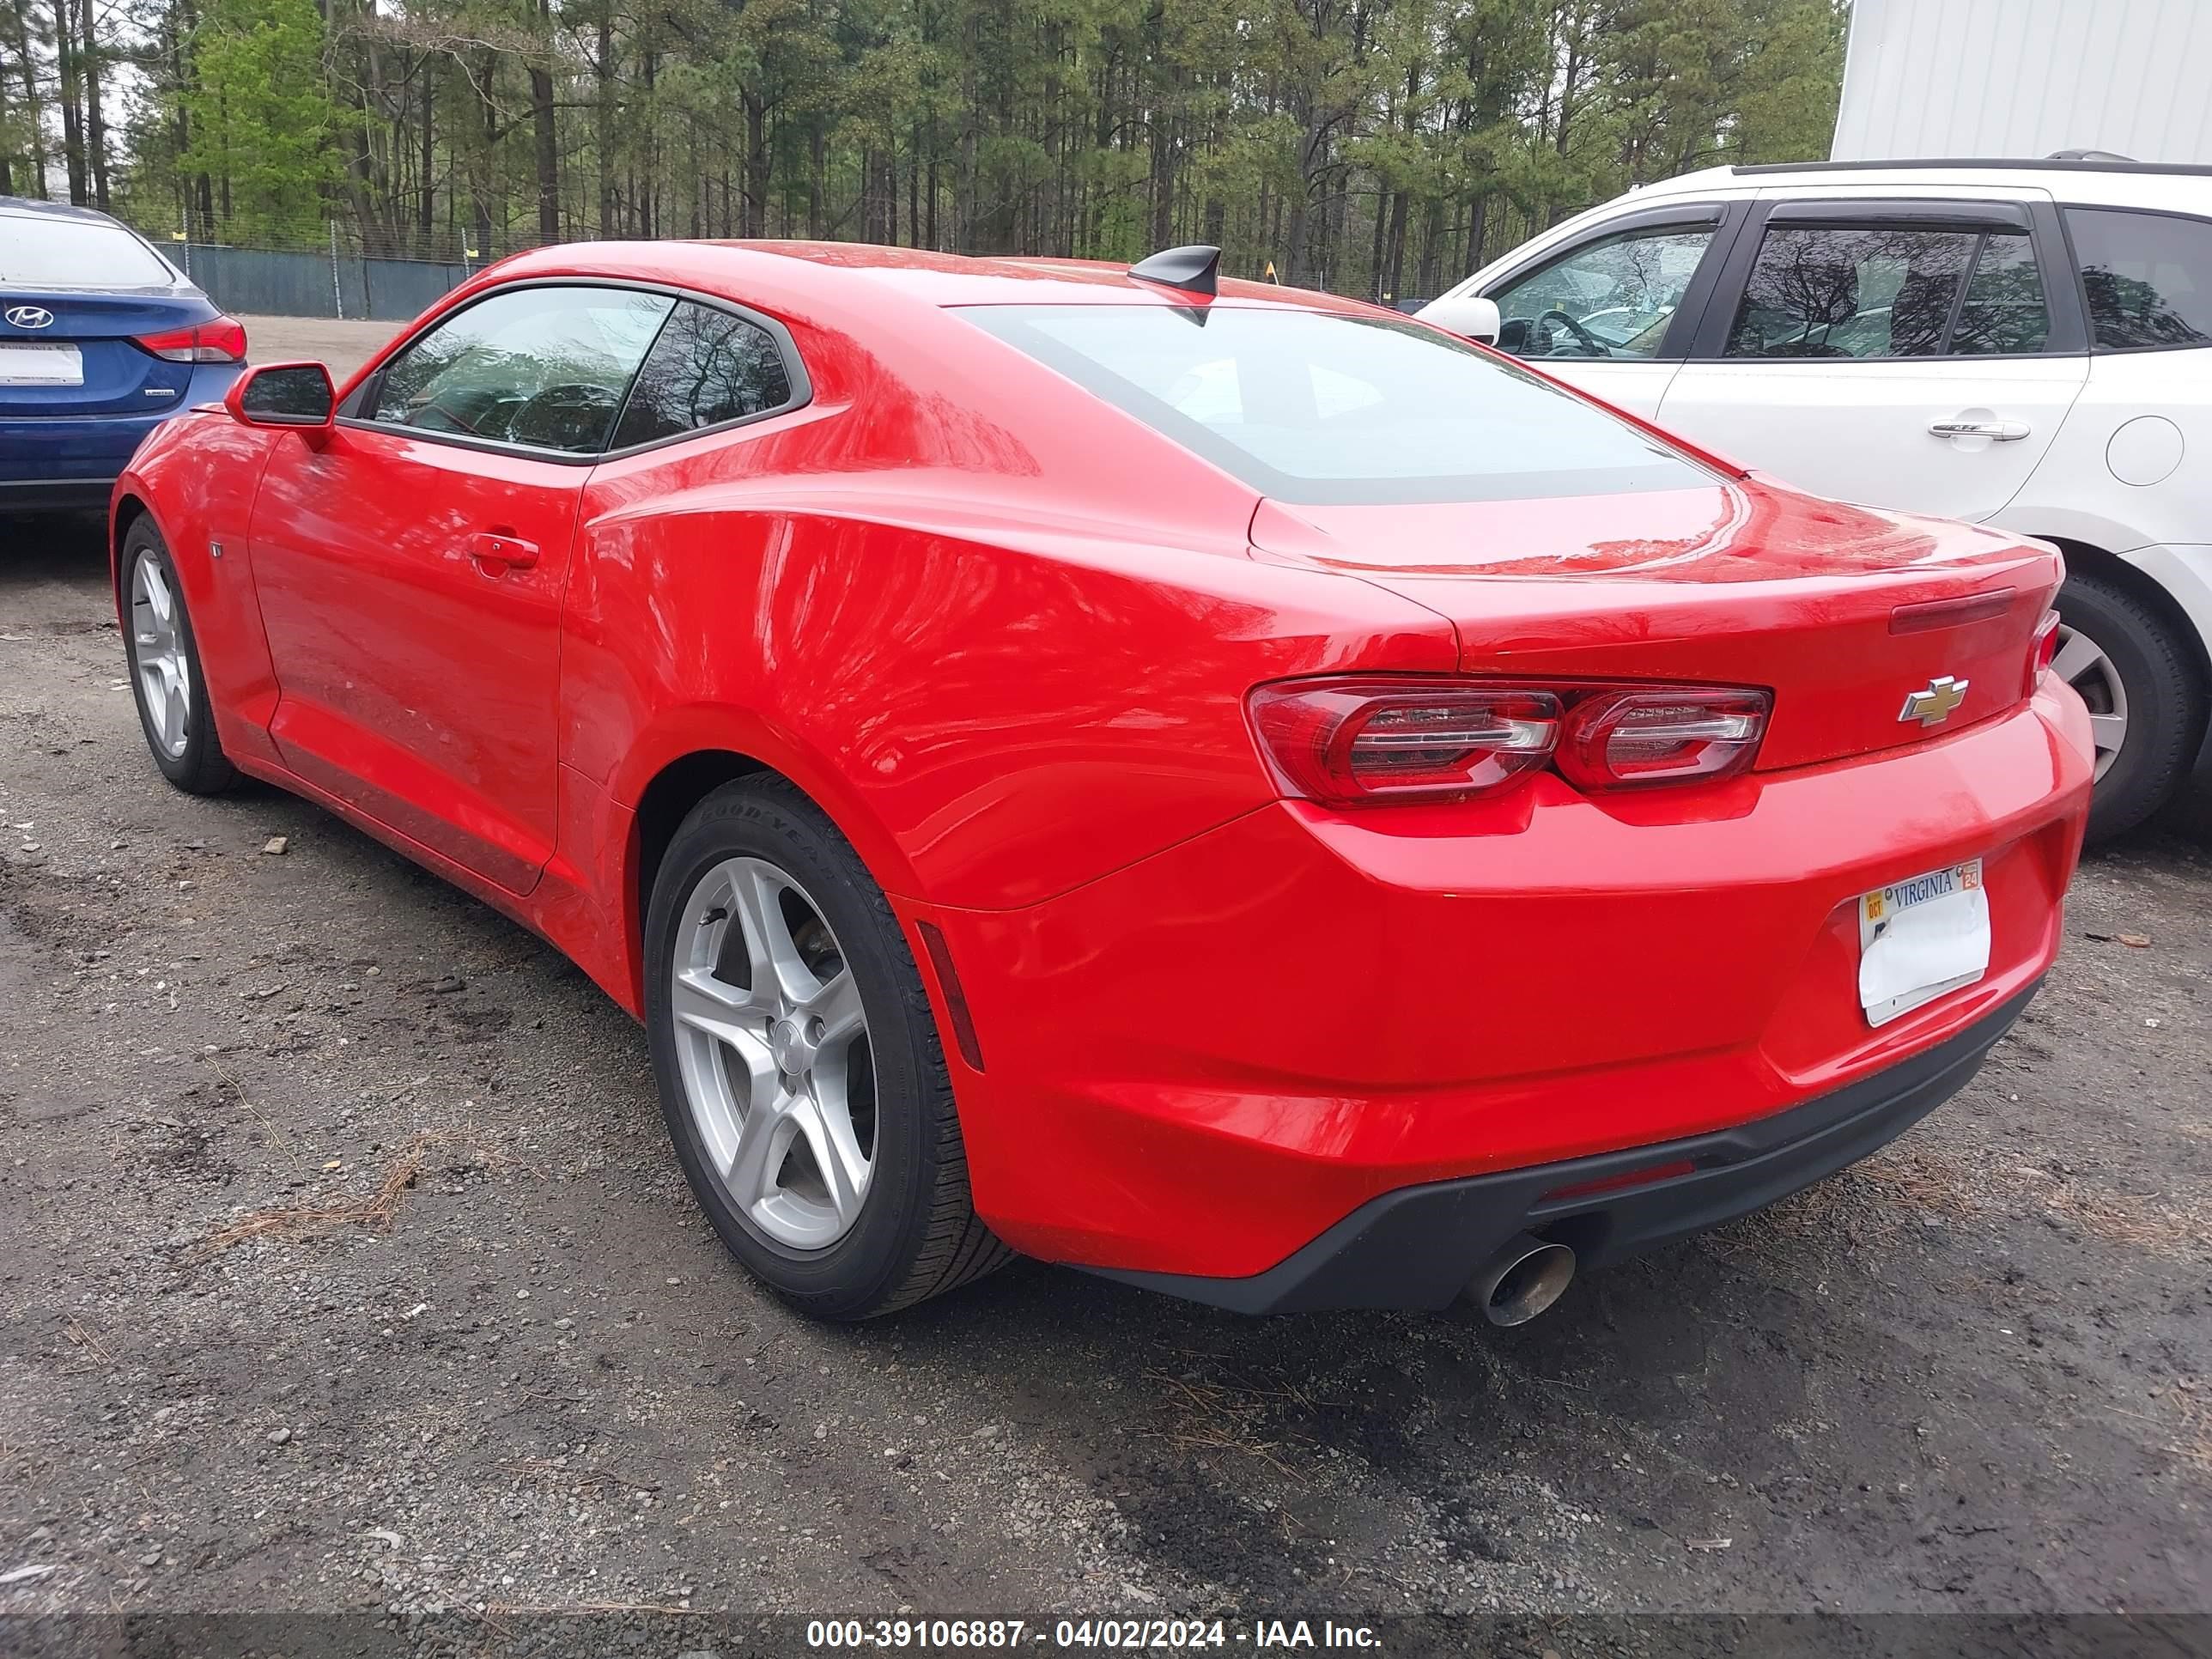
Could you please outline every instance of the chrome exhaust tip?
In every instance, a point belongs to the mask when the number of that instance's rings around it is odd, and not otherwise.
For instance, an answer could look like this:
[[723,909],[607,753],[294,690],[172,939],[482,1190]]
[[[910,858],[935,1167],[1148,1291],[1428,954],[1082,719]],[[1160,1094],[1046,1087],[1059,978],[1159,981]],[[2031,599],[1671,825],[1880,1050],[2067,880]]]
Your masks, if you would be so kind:
[[1523,1232],[1508,1242],[1470,1284],[1466,1293],[1493,1326],[1515,1327],[1531,1322],[1557,1302],[1574,1277],[1577,1259],[1567,1245],[1544,1241]]

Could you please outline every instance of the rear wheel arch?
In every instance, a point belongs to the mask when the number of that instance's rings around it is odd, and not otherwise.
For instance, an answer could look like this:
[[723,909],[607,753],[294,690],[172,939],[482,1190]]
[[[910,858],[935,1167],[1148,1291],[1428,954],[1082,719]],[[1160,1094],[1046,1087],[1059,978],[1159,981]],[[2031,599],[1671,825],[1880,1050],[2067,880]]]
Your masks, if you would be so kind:
[[125,575],[123,559],[124,546],[131,531],[139,520],[151,515],[151,507],[140,496],[134,493],[126,495],[116,502],[111,515],[109,545],[111,558],[111,582],[119,616],[123,608],[123,586]]
[[671,842],[694,807],[714,790],[743,778],[780,781],[789,786],[824,816],[851,844],[880,887],[889,893],[900,890],[907,883],[885,878],[896,874],[879,855],[881,836],[854,835],[857,825],[854,813],[788,769],[738,749],[692,749],[663,762],[639,791],[632,813],[628,875],[623,884],[623,924],[631,957],[633,990],[637,1006],[643,1007],[644,926],[654,883]]
[[[2173,596],[2154,577],[2121,558],[2089,544],[2054,537],[2068,562],[2068,584],[2057,602],[2069,627],[2081,630],[2109,659],[2102,669],[2127,699],[2111,710],[2125,717],[2123,744],[2117,753],[2101,751],[2087,833],[2092,845],[2108,841],[2147,820],[2185,786],[2212,718],[2212,667],[2203,638]],[[2106,693],[2084,686],[2094,710]]]
[[[749,776],[777,777],[783,775],[763,762],[732,750],[712,750],[686,753],[667,763],[647,783],[634,810],[630,879],[626,883],[627,923],[634,948],[641,945],[642,920],[659,869],[678,827],[699,800],[724,784]],[[641,964],[641,950],[634,949],[634,957]]]
[[2069,574],[2089,576],[2122,591],[2154,613],[2162,623],[2191,667],[2199,699],[2212,697],[2212,650],[2178,602],[2162,584],[2128,561],[2093,544],[2063,536],[2043,536],[2063,551]]

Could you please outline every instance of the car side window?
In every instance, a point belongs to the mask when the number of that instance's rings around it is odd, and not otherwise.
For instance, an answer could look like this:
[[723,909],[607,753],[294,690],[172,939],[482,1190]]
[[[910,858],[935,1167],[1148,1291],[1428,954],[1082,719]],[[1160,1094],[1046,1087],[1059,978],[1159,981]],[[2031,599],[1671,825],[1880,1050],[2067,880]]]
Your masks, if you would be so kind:
[[2212,222],[2173,216],[2112,210],[2069,208],[2063,210],[2080,267],[2096,351],[2194,347],[2212,344]]
[[620,419],[611,447],[620,449],[781,409],[793,399],[791,380],[779,343],[768,330],[733,313],[687,301],[678,303],[642,364]]
[[2038,353],[2045,349],[2051,328],[2042,277],[2027,234],[1993,232],[1984,234],[1954,323],[1948,349],[1949,355],[2021,355]]
[[1623,232],[1583,246],[1493,294],[1502,318],[1499,347],[1522,358],[1565,357],[1650,358],[1657,354],[1668,326],[1716,233],[1714,225],[1652,226]]
[[398,353],[380,375],[370,418],[379,422],[568,454],[595,454],[605,448],[632,379],[677,301],[666,295],[612,288],[541,286],[497,292],[440,322]]
[[2043,284],[2027,232],[1904,225],[1830,226],[1776,224],[1767,227],[1732,326],[1725,354],[1729,358],[1887,358],[2033,353],[2043,350],[2050,329]]

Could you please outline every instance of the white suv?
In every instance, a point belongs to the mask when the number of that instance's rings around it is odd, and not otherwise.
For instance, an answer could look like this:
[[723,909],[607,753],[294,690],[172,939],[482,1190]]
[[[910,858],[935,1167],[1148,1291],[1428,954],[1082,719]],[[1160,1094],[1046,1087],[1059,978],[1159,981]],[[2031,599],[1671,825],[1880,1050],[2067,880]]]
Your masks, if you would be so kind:
[[2069,561],[2057,667],[2088,702],[2099,751],[2092,838],[2105,838],[2143,821],[2191,774],[2212,772],[2207,721],[2212,640],[2212,169],[2101,161],[1808,163],[1710,169],[1647,187],[1567,221],[1479,271],[1421,312],[1431,321],[1481,336],[1573,384],[1733,459],[1831,497],[1993,524],[2057,543]]

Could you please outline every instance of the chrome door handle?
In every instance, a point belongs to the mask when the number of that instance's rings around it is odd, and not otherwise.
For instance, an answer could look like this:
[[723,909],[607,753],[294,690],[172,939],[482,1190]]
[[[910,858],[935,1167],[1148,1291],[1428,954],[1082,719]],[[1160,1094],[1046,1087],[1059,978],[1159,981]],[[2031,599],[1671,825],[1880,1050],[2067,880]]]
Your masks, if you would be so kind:
[[1933,422],[1929,428],[1933,434],[1947,438],[1973,436],[1987,438],[1996,441],[2012,441],[2024,439],[2030,434],[2030,428],[2023,422],[2009,421],[1981,421],[1954,419]]

